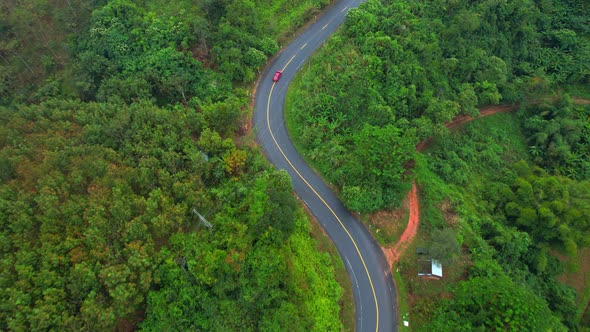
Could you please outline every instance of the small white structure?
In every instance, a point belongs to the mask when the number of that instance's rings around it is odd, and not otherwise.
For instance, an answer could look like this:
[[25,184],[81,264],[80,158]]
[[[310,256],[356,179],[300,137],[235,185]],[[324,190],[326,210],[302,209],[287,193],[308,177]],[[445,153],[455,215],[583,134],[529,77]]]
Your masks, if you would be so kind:
[[437,260],[431,259],[433,260],[420,260],[419,262],[421,267],[418,273],[419,276],[432,276],[440,278],[444,277],[443,276],[442,265]]
[[437,277],[442,278],[443,276],[442,265],[436,260],[432,260],[431,268],[432,270],[432,275]]

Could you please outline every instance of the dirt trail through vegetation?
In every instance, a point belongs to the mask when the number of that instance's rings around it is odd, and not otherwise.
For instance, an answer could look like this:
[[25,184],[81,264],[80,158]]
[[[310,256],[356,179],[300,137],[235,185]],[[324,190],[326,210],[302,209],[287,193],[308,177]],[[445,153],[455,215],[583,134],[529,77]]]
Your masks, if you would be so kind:
[[521,105],[517,104],[509,104],[505,105],[496,105],[481,107],[479,116],[475,117],[470,116],[466,115],[461,115],[456,117],[450,122],[445,125],[448,129],[454,129],[459,126],[466,123],[478,118],[484,117],[500,113],[505,113],[513,111],[517,109]]
[[397,243],[393,247],[387,248],[383,248],[386,257],[390,267],[390,269],[398,259],[401,254],[410,243],[415,236],[417,232],[419,221],[419,202],[417,194],[417,187],[414,181],[411,191],[408,194],[405,204],[409,205],[409,218],[407,226]]
[[[416,183],[414,182],[411,190],[408,194],[405,204],[408,204],[410,213],[407,226],[397,243],[391,247],[381,247],[391,268],[398,260],[401,255],[411,242],[417,233],[420,211]],[[501,113],[505,113],[517,110],[520,104],[508,104],[506,105],[497,105],[482,107],[480,110],[480,115],[476,117],[465,115],[458,116],[444,126],[450,129],[454,129],[459,126],[475,119]],[[417,151],[421,151],[431,144],[431,140],[427,139],[416,146]]]
[[[467,115],[461,115],[456,117],[450,122],[444,125],[448,128],[452,130],[459,126],[476,119],[500,113],[505,113],[515,111],[521,105],[517,104],[506,104],[504,105],[495,105],[487,106],[480,108],[480,113],[478,117],[474,117]],[[431,139],[427,139],[424,141],[419,143],[416,147],[416,151],[421,151],[427,147],[431,144]]]
[[[408,194],[405,204],[408,204],[410,212],[408,224],[401,237],[396,244],[391,247],[381,247],[391,268],[401,255],[410,243],[416,234],[419,223],[419,202],[417,192],[416,183],[414,182],[411,190]],[[493,105],[480,108],[480,115],[476,117],[465,115],[461,115],[456,117],[444,126],[452,130],[459,126],[476,119],[500,113],[505,113],[515,111],[521,106],[517,103],[515,104]],[[574,103],[580,105],[585,105],[590,104],[590,100],[573,96]],[[416,151],[421,151],[431,144],[431,140],[427,139],[416,146]]]

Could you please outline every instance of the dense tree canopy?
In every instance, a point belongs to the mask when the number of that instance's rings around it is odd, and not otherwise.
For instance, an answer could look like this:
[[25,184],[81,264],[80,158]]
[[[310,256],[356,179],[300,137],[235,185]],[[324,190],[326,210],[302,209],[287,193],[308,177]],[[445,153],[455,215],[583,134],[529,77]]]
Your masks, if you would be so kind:
[[[587,177],[587,107],[575,106],[571,99],[549,97],[574,85],[586,92],[590,77],[589,7],[587,1],[520,0],[516,1],[430,1],[368,0],[357,9],[351,10],[342,28],[311,61],[295,84],[288,98],[290,131],[305,155],[329,181],[339,187],[342,200],[350,210],[368,212],[400,205],[409,181],[415,176],[422,193],[421,227],[427,235],[432,258],[445,259],[445,266],[466,264],[465,274],[442,296],[447,299],[431,304],[432,296],[413,303],[413,326],[426,331],[491,330],[553,330],[576,329],[581,319],[574,290],[556,281],[565,265],[556,258],[557,252],[574,260],[578,247],[588,245],[588,192]],[[458,115],[478,115],[481,105],[517,102],[524,106],[519,116],[473,127],[456,136],[450,135],[444,125]],[[414,153],[414,145],[428,137],[436,144],[423,155]],[[581,302],[587,304],[587,295],[582,295]],[[408,275],[410,285],[416,278]]]
[[[287,173],[268,170],[256,152],[235,146],[233,142],[208,129],[204,117],[187,108],[160,109],[148,102],[125,104],[51,100],[39,105],[0,109],[0,116],[4,123],[1,159],[5,171],[0,189],[2,236],[2,327],[13,330],[44,329],[100,330],[113,329],[118,318],[139,319],[136,313],[147,305],[147,320],[142,326],[152,331],[165,328],[230,330],[284,329],[292,324],[303,328],[323,324],[339,330],[338,303],[341,288],[334,280],[326,257],[316,253],[308,237],[307,223],[293,198]],[[193,208],[201,212],[214,226],[210,231],[201,226]],[[322,315],[310,314],[315,301],[327,301]],[[298,317],[296,321],[285,317]]]
[[[343,290],[335,280],[331,257],[317,251],[309,229],[309,223],[293,196],[287,173],[270,169],[259,152],[242,136],[249,94],[242,86],[251,82],[267,58],[278,51],[278,42],[328,1],[318,0],[282,1],[253,0],[227,1],[33,1],[2,2],[0,9],[0,330],[33,330],[104,331],[134,327],[151,331],[174,330],[306,331],[311,330],[341,330],[339,300]],[[213,225],[210,230],[200,218]]]
[[53,1],[28,0],[2,3],[0,13],[0,92],[2,105],[14,101],[37,102],[51,96],[66,96],[81,97],[85,100],[101,100],[120,98],[128,102],[138,98],[153,98],[160,104],[186,102],[193,98],[203,101],[222,100],[231,94],[231,81],[250,83],[268,57],[278,51],[278,42],[301,25],[321,8],[329,4],[329,0],[252,0],[224,1],[220,0],[172,1],[103,0],[99,1]]

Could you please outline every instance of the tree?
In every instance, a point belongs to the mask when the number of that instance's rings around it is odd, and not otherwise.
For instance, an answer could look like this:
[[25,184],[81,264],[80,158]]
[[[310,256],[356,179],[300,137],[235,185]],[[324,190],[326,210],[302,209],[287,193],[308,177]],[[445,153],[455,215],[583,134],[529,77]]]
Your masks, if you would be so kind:
[[557,174],[569,176],[575,179],[587,179],[587,169],[588,163],[584,157],[587,149],[583,149],[584,145],[587,122],[588,107],[580,107],[576,109],[570,98],[566,96],[552,104],[540,104],[528,106],[522,118],[528,143],[535,154],[534,161],[549,171]]
[[211,104],[203,105],[202,110],[206,120],[212,130],[213,130],[224,136],[229,136],[236,133],[238,129],[240,117],[242,113],[241,111],[245,106],[246,103],[244,99],[232,98],[228,98],[228,99]]
[[479,99],[481,104],[498,104],[502,97],[498,90],[496,84],[488,81],[484,81],[476,83],[475,88]]
[[366,125],[360,133],[355,138],[355,155],[358,161],[365,166],[369,173],[373,176],[379,177],[379,182],[383,183],[390,182],[399,181],[405,170],[404,164],[411,159],[414,147],[413,135],[413,131],[404,131],[397,127],[390,125],[381,128],[368,125]]
[[478,106],[478,98],[472,85],[468,83],[464,83],[459,86],[458,102],[460,105],[462,114],[463,113],[471,116],[475,116],[479,115],[479,109],[475,106]]

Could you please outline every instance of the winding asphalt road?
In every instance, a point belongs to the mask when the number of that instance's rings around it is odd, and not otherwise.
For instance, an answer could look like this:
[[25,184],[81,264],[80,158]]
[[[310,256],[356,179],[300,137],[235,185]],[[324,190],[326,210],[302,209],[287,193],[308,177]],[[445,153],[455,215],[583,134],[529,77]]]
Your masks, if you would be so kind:
[[[342,23],[349,9],[358,6],[363,0],[340,0],[312,24],[296,39],[284,49],[270,65],[259,82],[255,98],[254,124],[257,132],[257,137],[267,157],[277,168],[286,170],[291,176],[295,192],[314,215],[334,242],[345,264],[351,279],[355,301],[357,331],[397,331],[397,322],[396,293],[387,263],[380,248],[363,225],[350,214],[336,196],[310,168],[299,155],[289,137],[285,127],[283,107],[288,86],[297,71],[304,63]],[[273,82],[272,77],[276,70],[285,70],[279,82]]]

